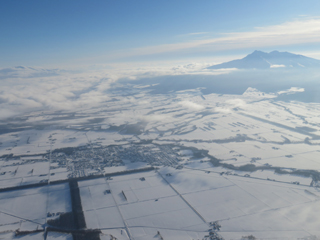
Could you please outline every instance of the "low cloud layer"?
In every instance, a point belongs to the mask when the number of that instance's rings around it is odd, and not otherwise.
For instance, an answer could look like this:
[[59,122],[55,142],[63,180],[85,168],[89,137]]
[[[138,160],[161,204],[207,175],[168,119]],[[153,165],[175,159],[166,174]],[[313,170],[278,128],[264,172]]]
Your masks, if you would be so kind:
[[182,101],[179,104],[182,106],[191,110],[198,111],[204,109],[204,106],[201,105],[197,103],[186,100]]
[[[201,101],[205,101],[205,97],[202,96],[202,90],[206,90],[205,83],[212,85],[212,79],[216,79],[216,76],[203,76],[206,75],[214,75],[229,74],[231,70],[208,70],[207,67],[213,63],[193,63],[191,64],[183,64],[172,66],[152,66],[134,67],[130,66],[123,68],[104,69],[103,67],[91,69],[90,67],[80,70],[43,69],[19,66],[12,68],[0,69],[0,119],[4,119],[22,114],[28,112],[37,110],[46,111],[80,111],[83,109],[91,109],[101,106],[107,106],[106,102],[116,101],[120,100],[124,103],[128,101],[138,104],[150,104],[140,96],[129,96],[133,93],[139,95],[147,94],[159,84],[159,88],[167,88],[167,92],[181,94],[188,91],[193,91],[190,95],[202,100],[200,101],[188,98],[178,97],[177,106],[187,109],[191,112],[204,110],[205,108]],[[242,108],[246,107],[246,102],[240,99],[234,99],[225,103],[225,106],[216,106],[215,111],[222,112],[227,112],[237,107]],[[180,75],[195,75],[195,80],[204,78],[205,80],[196,84],[189,88],[174,90],[174,84],[184,84],[183,79]],[[303,92],[304,88],[293,87],[286,90],[278,91],[277,94],[290,94],[298,92]],[[264,98],[269,97],[262,93],[257,90],[247,92],[246,97],[260,95]],[[156,80],[161,76],[165,76],[161,79],[167,79],[168,81],[160,84]],[[137,81],[143,79],[144,84],[133,84]],[[160,122],[163,116],[155,116]],[[227,84],[221,86],[227,88],[232,87]],[[245,82],[241,84],[252,84]],[[188,77],[186,81],[191,81]],[[217,82],[217,87],[221,83]],[[235,76],[231,74],[231,78]],[[149,88],[152,84],[153,88]]]
[[50,74],[53,72],[58,72],[59,70],[53,71],[55,70],[46,71],[29,68],[14,68],[10,71],[7,69],[1,71],[2,74],[0,94],[0,102],[1,110],[0,117],[1,119],[16,115],[28,111],[41,109],[46,110],[57,110],[70,109],[101,102],[101,98],[106,99],[102,92],[92,89],[101,82],[101,77],[92,77],[75,74],[70,74],[66,73],[62,74]]
[[[10,68],[0,69],[0,81],[1,85],[0,92],[0,104],[1,110],[0,115],[0,119],[4,119],[10,117],[26,112],[36,110],[78,110],[84,108],[89,108],[98,106],[111,99],[111,95],[108,92],[112,85],[120,79],[134,80],[144,78],[149,78],[166,75],[202,74],[209,75],[207,74],[217,75],[227,73],[231,71],[215,71],[205,69],[213,63],[196,63],[192,64],[171,66],[153,66],[135,67],[131,66],[113,69],[95,68],[90,68],[78,70],[46,69],[20,66]],[[201,109],[201,106],[186,101],[182,103],[187,107],[194,110]]]
[[62,74],[66,74],[67,72],[66,70],[60,69],[51,69],[37,68],[21,66],[15,66],[17,67],[6,68],[0,69],[0,80],[2,79],[15,78],[30,78],[47,77],[58,76]]
[[293,94],[299,92],[303,92],[306,90],[303,88],[296,87],[292,87],[289,89],[277,92],[279,95],[282,94]]

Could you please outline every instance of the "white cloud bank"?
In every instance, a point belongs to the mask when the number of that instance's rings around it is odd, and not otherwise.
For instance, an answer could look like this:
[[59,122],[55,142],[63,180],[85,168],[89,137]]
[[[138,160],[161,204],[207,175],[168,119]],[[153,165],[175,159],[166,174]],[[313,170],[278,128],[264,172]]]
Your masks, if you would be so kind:
[[[110,100],[113,96],[106,91],[112,86],[110,85],[122,78],[133,80],[141,78],[154,77],[164,75],[204,74],[221,74],[228,73],[228,71],[212,71],[204,69],[211,64],[208,63],[200,64],[194,63],[194,64],[160,67],[144,66],[143,68],[135,66],[131,66],[127,68],[111,69],[84,69],[82,72],[73,70],[48,69],[25,67],[17,67],[0,69],[0,119],[4,119],[27,112],[38,110],[63,110],[70,111],[96,107]],[[184,101],[182,105],[192,110],[201,110],[203,107],[195,103]]]
[[[40,69],[24,67],[20,67],[0,69],[0,119],[5,119],[17,115],[36,110],[42,110],[54,111],[58,110],[75,111],[102,106],[108,101],[113,100],[114,96],[117,96],[117,92],[113,93],[109,90],[115,82],[122,78],[133,79],[150,78],[163,75],[173,76],[189,74],[223,74],[229,71],[224,70],[212,71],[204,68],[211,65],[208,63],[200,64],[195,63],[191,64],[179,65],[175,67],[171,66],[161,67],[157,66],[145,67],[130,67],[123,69],[107,69],[93,70],[87,69],[82,72],[61,70],[57,69]],[[242,108],[246,107],[246,102],[240,99],[233,99],[226,102],[224,106],[217,107],[214,111],[223,112],[229,112],[234,108],[238,107]],[[206,108],[202,105],[188,99],[181,98],[177,104],[191,111],[200,111]],[[292,87],[290,89],[278,92],[278,94],[289,94],[297,92],[304,92],[303,88]],[[127,98],[128,101],[139,101],[134,98]],[[163,116],[155,116],[160,122]],[[251,96],[254,92],[257,96],[257,91],[251,91]],[[148,102],[139,102],[142,104],[148,104]],[[145,87],[139,85],[137,89]]]
[[186,100],[182,101],[179,104],[182,106],[191,110],[198,111],[204,109],[204,106],[200,105],[201,104],[196,103]]
[[247,105],[246,101],[242,99],[238,98],[233,98],[235,99],[230,99],[225,101],[224,104],[218,107],[215,107],[214,110],[215,112],[226,113],[224,114],[230,113],[232,112],[234,108],[245,108]]
[[289,89],[277,92],[279,95],[282,94],[293,94],[299,92],[303,92],[306,90],[303,88],[296,87],[292,87]]
[[[7,69],[0,74],[0,87],[0,119],[3,119],[26,112],[34,110],[68,110],[75,109],[87,106],[93,106],[109,99],[109,97],[103,92],[107,87],[103,85],[107,85],[114,80],[111,78],[105,79],[105,75],[92,75],[83,73],[79,74],[73,74],[65,72],[61,75],[57,74],[58,70],[45,71],[42,69],[24,68],[12,68],[11,70]],[[95,88],[99,85],[99,89]]]

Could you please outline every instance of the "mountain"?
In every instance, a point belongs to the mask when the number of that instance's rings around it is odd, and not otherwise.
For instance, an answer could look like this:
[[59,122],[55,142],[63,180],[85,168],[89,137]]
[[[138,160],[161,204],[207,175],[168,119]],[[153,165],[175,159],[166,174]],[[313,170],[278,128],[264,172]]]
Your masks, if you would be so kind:
[[320,68],[320,60],[315,59],[287,52],[271,51],[273,52],[268,53],[257,50],[243,58],[208,67],[208,69],[236,68],[239,69],[259,69],[280,68]]

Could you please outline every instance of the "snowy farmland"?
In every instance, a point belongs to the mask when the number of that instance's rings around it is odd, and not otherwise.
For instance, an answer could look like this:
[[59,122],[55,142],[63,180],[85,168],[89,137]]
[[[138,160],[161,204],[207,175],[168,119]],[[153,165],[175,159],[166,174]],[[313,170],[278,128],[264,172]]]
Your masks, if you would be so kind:
[[[308,186],[300,186],[287,182],[269,181],[265,179],[258,179],[234,175],[222,175],[218,173],[192,169],[184,170],[177,170],[169,166],[156,171],[119,176],[110,179],[88,180],[79,182],[80,192],[85,212],[85,216],[88,227],[102,229],[105,234],[112,234],[119,239],[151,239],[159,233],[165,239],[201,239],[206,235],[211,222],[219,221],[221,228],[218,233],[226,239],[239,239],[243,236],[253,235],[260,239],[270,237],[274,239],[289,239],[302,238],[318,234],[318,223],[320,219],[318,208],[320,197],[319,191]],[[310,215],[311,208],[314,212]]]
[[25,231],[34,231],[43,228],[43,225],[50,219],[60,215],[71,211],[71,203],[69,190],[69,186],[66,184],[59,184],[55,185],[50,185],[43,187],[27,188],[19,190],[5,191],[0,193],[0,197],[1,211],[0,215],[1,223],[1,232],[18,230],[22,232]]
[[[138,240],[161,239],[180,240],[207,239],[213,233],[227,240],[253,236],[259,239],[308,239],[320,235],[319,228],[320,144],[319,103],[286,102],[278,100],[276,93],[264,94],[251,88],[242,95],[214,94],[201,95],[198,89],[153,95],[143,88],[139,90],[128,87],[125,92],[110,93],[114,98],[101,106],[72,112],[68,111],[50,112],[35,111],[20,117],[12,118],[0,136],[0,239],[71,239],[77,234],[86,234],[90,231],[101,239],[127,239]],[[79,223],[75,222],[68,231],[61,224],[77,215],[72,214],[79,214]],[[15,236],[17,230],[27,234]]]

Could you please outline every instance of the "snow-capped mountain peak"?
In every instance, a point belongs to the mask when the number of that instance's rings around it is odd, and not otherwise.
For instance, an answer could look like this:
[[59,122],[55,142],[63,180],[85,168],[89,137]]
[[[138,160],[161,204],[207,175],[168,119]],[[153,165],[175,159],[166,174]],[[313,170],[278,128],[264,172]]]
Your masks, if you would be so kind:
[[282,68],[288,68],[292,69],[294,68],[298,69],[305,68],[313,68],[320,67],[320,60],[315,59],[304,56],[286,52],[273,51],[269,53],[263,52],[257,50],[243,58],[220,64],[209,67],[209,69],[233,68],[244,69],[259,69]]

